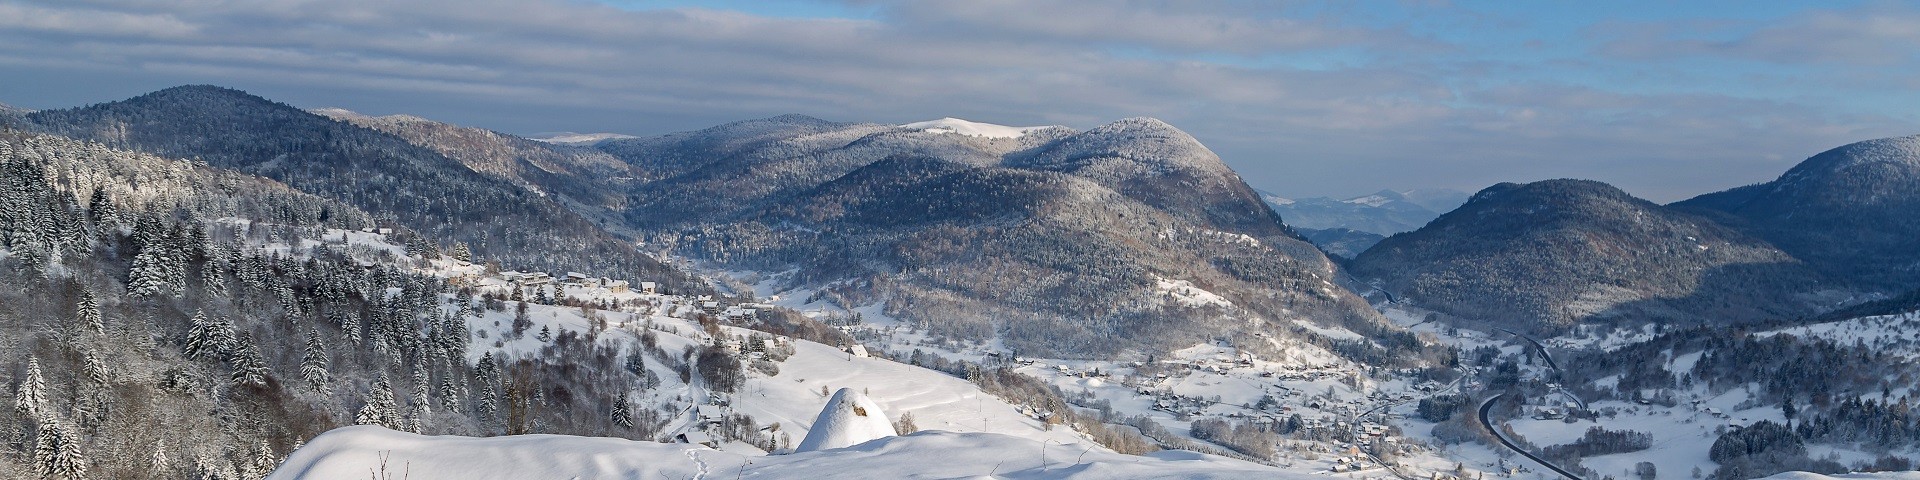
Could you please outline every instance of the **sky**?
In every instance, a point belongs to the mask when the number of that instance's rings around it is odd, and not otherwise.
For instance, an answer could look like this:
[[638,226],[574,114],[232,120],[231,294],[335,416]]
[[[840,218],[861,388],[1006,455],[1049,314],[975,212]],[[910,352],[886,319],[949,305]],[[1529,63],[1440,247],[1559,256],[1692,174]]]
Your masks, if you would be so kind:
[[658,134],[791,113],[849,122],[905,123],[949,116],[1005,125],[1062,125],[1085,129],[1130,116],[1158,117],[1196,136],[1255,187],[1289,197],[1356,196],[1383,189],[1446,188],[1473,191],[1501,182],[1580,177],[1609,182],[1643,198],[1664,202],[1772,179],[1807,156],[1854,141],[1920,133],[1920,6],[1896,2],[1398,0],[1319,2],[1206,0],[724,1],[645,0],[0,0],[0,102],[33,109],[60,108],[121,99],[175,85],[215,83],[307,108],[338,107],[376,115],[403,113],[517,134],[565,131]]

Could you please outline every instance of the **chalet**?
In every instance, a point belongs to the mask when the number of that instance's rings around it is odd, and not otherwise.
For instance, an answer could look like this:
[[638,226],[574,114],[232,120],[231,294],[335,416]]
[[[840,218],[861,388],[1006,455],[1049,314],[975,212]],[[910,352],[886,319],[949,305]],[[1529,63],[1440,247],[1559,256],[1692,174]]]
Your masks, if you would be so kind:
[[611,293],[626,293],[630,291],[629,282],[624,280],[615,280],[602,278],[602,285],[608,289]]
[[706,404],[697,406],[697,415],[702,423],[709,424],[715,424],[723,422],[727,416],[724,411],[719,405]]
[[856,357],[866,358],[869,357],[867,349],[861,344],[854,344],[846,347],[846,352]]
[[640,283],[640,293],[649,295],[656,294],[657,290],[657,283],[648,281]]
[[694,444],[716,449],[720,447],[720,442],[704,432],[687,432],[676,435],[674,438],[677,443]]
[[596,279],[583,273],[577,272],[567,272],[561,282],[566,285],[583,287],[596,286]]

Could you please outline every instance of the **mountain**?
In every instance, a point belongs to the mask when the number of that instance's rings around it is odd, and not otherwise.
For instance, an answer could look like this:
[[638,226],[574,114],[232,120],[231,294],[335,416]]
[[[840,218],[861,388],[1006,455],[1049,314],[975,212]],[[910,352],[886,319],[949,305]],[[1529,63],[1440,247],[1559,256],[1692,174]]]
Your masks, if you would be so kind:
[[209,86],[187,86],[167,89],[126,100],[72,109],[37,111],[26,119],[45,131],[168,156],[192,158],[217,166],[272,178],[308,192],[342,201],[445,242],[463,242],[483,258],[554,271],[575,270],[655,277],[667,288],[703,288],[700,284],[636,250],[629,243],[606,232],[552,198],[481,173],[442,154],[379,131],[342,122],[231,89]]
[[1404,192],[1384,190],[1368,195],[1344,199],[1325,197],[1293,199],[1270,193],[1262,192],[1262,199],[1290,225],[1296,228],[1321,230],[1344,229],[1370,233],[1384,236],[1417,229],[1433,219],[1465,202],[1467,193],[1447,189],[1421,189]]
[[509,182],[543,196],[551,196],[596,220],[624,208],[626,182],[636,175],[635,169],[619,159],[597,150],[542,142],[483,129],[453,125],[409,115],[369,116],[337,108],[312,110],[327,117],[384,132],[439,153],[485,175]]
[[[1060,127],[1028,129],[1016,136],[972,135],[948,128],[842,123],[791,114],[652,138],[607,141],[595,146],[649,172],[632,191],[626,217],[654,246],[735,269],[783,272],[774,289],[826,300],[847,309],[878,305],[881,311],[951,341],[1003,340],[1007,347],[1032,355],[1101,356],[1182,348],[1219,336],[1299,329],[1292,320],[1303,319],[1370,332],[1387,328],[1363,300],[1332,284],[1334,265],[1311,245],[1297,238],[1217,156],[1182,131],[1156,119],[1127,119],[1082,132]],[[1220,298],[1220,302],[1191,302],[1196,291]]]
[[1767,242],[1720,225],[1709,218],[1646,202],[1603,183],[1579,180],[1551,180],[1526,184],[1502,183],[1475,194],[1467,203],[1418,230],[1389,237],[1348,263],[1352,272],[1421,305],[1468,318],[1485,319],[1506,327],[1553,331],[1580,322],[1614,319],[1639,321],[1732,323],[1815,314],[1825,276]]
[[551,144],[585,146],[607,140],[637,138],[632,135],[613,133],[590,133],[560,132],[550,132],[526,136],[527,139]]
[[1298,232],[1311,242],[1330,254],[1345,259],[1351,259],[1380,242],[1386,237],[1378,234],[1342,228],[1318,229],[1309,229],[1301,228]]
[[1814,155],[1771,182],[1705,195],[1674,204],[1686,210],[1718,214],[1729,224],[1775,244],[1830,277],[1869,291],[1891,295],[1920,288],[1920,248],[1915,247],[1920,231],[1920,157],[1920,135],[1864,141],[1843,146]]

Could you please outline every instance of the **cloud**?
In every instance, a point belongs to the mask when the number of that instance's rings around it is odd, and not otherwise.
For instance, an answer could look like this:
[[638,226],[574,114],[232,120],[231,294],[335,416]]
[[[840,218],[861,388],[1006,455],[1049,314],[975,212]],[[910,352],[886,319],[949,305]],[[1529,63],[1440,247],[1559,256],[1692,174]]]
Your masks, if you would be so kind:
[[1612,24],[1596,27],[1594,34],[1609,38],[1601,50],[1605,54],[1628,59],[1669,59],[1699,57],[1716,57],[1784,64],[1835,64],[1869,66],[1912,65],[1920,58],[1920,11],[1894,5],[1842,10],[1816,11],[1775,23],[1694,20]]
[[[1064,124],[1083,128],[1130,116],[1158,116],[1198,136],[1255,185],[1291,195],[1332,195],[1426,186],[1476,189],[1500,181],[1576,176],[1619,182],[1631,191],[1666,200],[1770,178],[1786,168],[1782,163],[1846,141],[1910,132],[1912,121],[1718,93],[1608,90],[1560,72],[1614,72],[1622,66],[1607,59],[1556,59],[1540,62],[1494,58],[1394,22],[1360,21],[1361,15],[1248,2],[910,2],[862,0],[875,14],[858,18],[788,18],[710,9],[629,10],[570,0],[178,0],[0,0],[0,77],[0,101],[37,109],[119,98],[180,83],[226,84],[306,107],[338,106],[373,114],[404,113],[513,132],[606,131],[641,134],[694,129],[726,121],[794,112],[847,121],[903,122],[950,116],[1010,124]],[[1354,53],[1345,61],[1296,67],[1286,60],[1330,51]]]

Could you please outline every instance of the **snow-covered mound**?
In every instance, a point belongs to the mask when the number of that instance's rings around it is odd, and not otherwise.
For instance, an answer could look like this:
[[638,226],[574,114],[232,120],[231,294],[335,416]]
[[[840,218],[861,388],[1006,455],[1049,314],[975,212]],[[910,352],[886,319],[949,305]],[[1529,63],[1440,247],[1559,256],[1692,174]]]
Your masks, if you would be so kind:
[[956,118],[948,117],[942,119],[904,124],[899,127],[907,129],[930,131],[940,133],[951,133],[970,136],[993,138],[1018,138],[1030,131],[1052,127],[1043,126],[1027,127],[1015,127],[969,121]]
[[828,401],[815,420],[803,441],[795,449],[796,453],[848,447],[876,439],[894,436],[895,432],[891,422],[877,404],[861,393],[849,388],[841,388]]
[[1807,472],[1796,471],[1782,473],[1764,478],[1770,480],[1831,480],[1835,479],[1848,480],[1920,480],[1920,472],[1911,471],[1897,472],[1851,473],[1846,474],[1826,475]]
[[363,478],[384,468],[392,477],[412,480],[522,478],[686,478],[717,477],[765,479],[860,478],[961,478],[965,477],[1093,479],[1130,478],[1232,479],[1247,478],[1321,478],[1227,458],[1182,451],[1165,451],[1145,456],[1133,456],[996,434],[931,431],[882,439],[843,449],[775,456],[744,456],[687,444],[667,444],[619,439],[552,435],[528,435],[485,438],[417,435],[368,426],[352,426],[327,432],[293,453],[269,480]]

